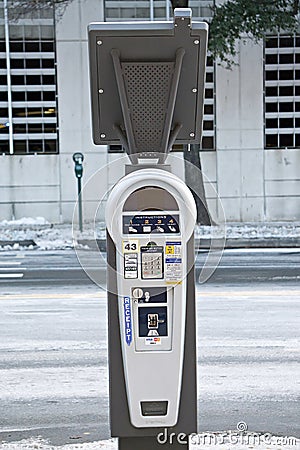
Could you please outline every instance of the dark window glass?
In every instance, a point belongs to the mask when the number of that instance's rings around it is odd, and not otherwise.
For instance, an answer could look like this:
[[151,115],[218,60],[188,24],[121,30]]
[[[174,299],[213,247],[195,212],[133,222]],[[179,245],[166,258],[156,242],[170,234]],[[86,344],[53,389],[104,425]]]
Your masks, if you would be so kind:
[[41,133],[43,132],[42,125],[43,124],[33,124],[29,123],[28,126],[28,133]]
[[11,84],[14,85],[22,85],[26,84],[24,82],[24,76],[22,75],[12,75],[11,78]]
[[42,75],[42,84],[47,85],[54,85],[55,83],[55,76],[51,75]]
[[25,101],[25,92],[23,91],[13,91],[12,94],[12,100],[16,102],[19,101]]
[[0,75],[0,85],[6,85],[7,83],[7,76],[5,75]]
[[293,102],[281,102],[283,103],[279,103],[279,112],[293,112],[294,108],[293,106]]
[[298,36],[299,37],[296,36],[295,42],[295,46],[298,47],[300,47],[300,37]]
[[293,80],[294,78],[294,71],[292,70],[280,70],[279,73],[279,80]]
[[8,96],[7,91],[0,91],[0,101],[5,102],[8,100]]
[[295,94],[296,96],[300,96],[300,86],[295,86]]
[[2,69],[6,69],[6,60],[4,59],[0,59],[0,68]]
[[300,147],[300,134],[296,134],[295,137],[295,145],[298,147]]
[[266,147],[269,148],[278,148],[278,136],[276,135],[266,135]]
[[57,141],[55,140],[46,140],[44,141],[45,145],[45,152],[48,153],[57,153]]
[[56,131],[56,124],[50,123],[52,124],[44,124],[44,132],[47,133],[56,133],[57,129]]
[[213,97],[213,89],[205,89],[205,98],[208,99],[212,99]]
[[54,60],[52,59],[42,59],[42,67],[45,68],[54,68]]
[[41,83],[41,79],[40,75],[26,75],[26,83],[29,85],[40,85]]
[[27,153],[27,145],[26,140],[15,140],[14,143],[14,152],[17,154],[22,154]]
[[0,140],[0,153],[9,153],[9,141],[4,141]]
[[214,109],[212,104],[205,104],[204,107],[204,114],[209,115],[213,115],[214,113]]
[[266,112],[278,112],[278,104],[276,103],[266,103]]
[[212,83],[213,81],[213,74],[212,72],[208,72],[207,74],[206,72],[206,82],[208,83]]
[[43,91],[43,100],[46,101],[55,101],[56,99],[56,95],[55,91]]
[[296,128],[300,128],[300,118],[295,118],[295,126]]
[[8,128],[7,123],[5,123],[1,122],[1,118],[0,121],[0,133],[3,134],[8,134],[9,132],[9,126]]
[[205,149],[209,150],[213,150],[214,148],[214,138],[209,136],[207,136],[202,138],[201,148],[204,150]]
[[292,54],[280,54],[279,57],[279,63],[282,64],[293,64],[294,62],[294,55]]
[[204,120],[203,125],[203,130],[213,130],[213,121],[208,121]]
[[276,86],[274,87],[266,87],[266,95],[269,96],[277,96],[278,94],[278,87]]
[[291,134],[283,134],[279,135],[279,146],[284,148],[287,147],[293,147],[293,135]]
[[267,54],[266,57],[266,64],[277,64],[278,62],[278,55],[276,54]]
[[269,48],[277,48],[278,46],[278,38],[276,37],[272,37],[274,38],[267,38],[266,41],[266,47]]
[[280,128],[293,128],[294,126],[294,122],[293,118],[280,118],[279,120]]
[[31,68],[40,68],[40,59],[26,59],[26,68],[30,69]]
[[56,115],[56,108],[54,107],[45,107],[47,108],[43,108],[43,113],[44,117],[55,117]]
[[54,44],[53,42],[49,42],[45,41],[41,43],[41,51],[44,52],[53,52],[54,50]]
[[295,102],[295,111],[298,112],[300,111],[300,102]]
[[300,54],[298,53],[296,53],[295,56],[295,63],[298,64],[300,63]]
[[41,92],[37,91],[28,91],[27,94],[27,101],[41,101]]
[[27,111],[27,116],[30,117],[41,117],[42,115],[42,109],[37,107],[38,108],[28,108]]
[[20,69],[24,68],[24,60],[22,59],[11,59],[10,64],[12,69]]
[[300,70],[296,70],[295,73],[295,79],[298,80],[300,79]]
[[293,48],[294,46],[294,41],[293,37],[280,37],[279,40],[279,47],[283,48],[287,48],[289,47]]
[[43,152],[43,141],[41,140],[30,140],[29,143],[29,153],[39,153]]
[[277,118],[271,119],[266,119],[266,128],[277,128],[278,126],[278,120]]
[[20,133],[18,134],[22,133],[22,134],[26,133],[26,124],[14,124],[13,127],[13,132],[16,133]]
[[266,80],[268,81],[273,80],[277,80],[278,72],[275,70],[266,70]]
[[40,44],[41,43],[32,41],[28,41],[26,42],[25,43],[25,51],[28,52],[39,52],[40,50]]
[[0,108],[0,117],[6,117],[4,118],[8,117],[8,108]]
[[0,41],[0,52],[6,52],[6,46],[5,41]]
[[26,109],[27,108],[13,108],[12,112],[14,117],[18,117],[18,118],[22,117],[26,117],[27,116]]
[[213,60],[214,59],[210,56],[208,56],[206,61],[206,65],[210,67],[212,67],[214,63]]
[[17,42],[11,41],[10,44],[10,52],[23,52],[23,42]]
[[294,94],[293,90],[293,86],[280,86],[279,89],[279,95],[282,96],[293,96]]

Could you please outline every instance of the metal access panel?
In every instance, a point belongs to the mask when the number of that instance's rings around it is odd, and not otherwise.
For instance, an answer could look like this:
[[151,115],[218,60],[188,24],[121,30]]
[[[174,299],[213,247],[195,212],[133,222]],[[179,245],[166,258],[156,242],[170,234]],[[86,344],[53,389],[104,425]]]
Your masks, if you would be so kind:
[[191,21],[191,9],[175,9],[174,22],[93,23],[89,25],[89,44],[93,134],[94,143],[99,145],[120,144],[127,148],[128,153],[145,153],[153,151],[167,153],[174,143],[199,143],[201,138],[208,26],[204,22]]

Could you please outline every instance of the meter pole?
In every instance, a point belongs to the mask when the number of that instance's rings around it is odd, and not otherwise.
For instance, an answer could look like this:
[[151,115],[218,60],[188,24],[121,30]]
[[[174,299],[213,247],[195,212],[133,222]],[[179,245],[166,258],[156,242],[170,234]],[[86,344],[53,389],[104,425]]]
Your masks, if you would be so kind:
[[82,165],[84,158],[83,154],[79,152],[77,152],[73,154],[73,160],[75,164],[74,171],[75,169],[75,175],[77,179],[78,200],[78,208],[79,224],[79,228],[82,233],[83,230],[82,209],[82,199],[81,190],[82,188],[81,181],[83,173],[83,165]]

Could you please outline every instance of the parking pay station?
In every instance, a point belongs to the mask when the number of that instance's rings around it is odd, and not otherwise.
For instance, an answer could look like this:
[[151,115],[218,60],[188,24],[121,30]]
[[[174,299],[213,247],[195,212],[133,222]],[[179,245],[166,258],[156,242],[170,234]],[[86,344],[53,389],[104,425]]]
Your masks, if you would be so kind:
[[174,143],[200,143],[202,116],[207,34],[207,24],[191,21],[191,9],[176,9],[173,22],[96,23],[89,26],[93,135],[95,145],[122,144],[131,163],[126,166],[126,174],[114,187],[108,197],[106,211],[108,274],[107,287],[108,295],[109,377],[111,435],[119,438],[119,449],[124,450],[150,450],[163,447],[157,436],[172,436],[164,442],[164,448],[188,448],[188,435],[197,431],[196,352],[194,267],[194,243],[193,232],[196,221],[196,207],[192,194],[184,182],[172,173],[166,159]]

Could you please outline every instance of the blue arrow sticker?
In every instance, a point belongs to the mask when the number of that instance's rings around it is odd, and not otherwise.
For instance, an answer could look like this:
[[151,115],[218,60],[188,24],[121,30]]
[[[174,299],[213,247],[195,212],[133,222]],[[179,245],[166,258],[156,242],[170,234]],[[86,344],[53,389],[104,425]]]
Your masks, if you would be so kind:
[[124,311],[125,331],[125,338],[127,345],[131,346],[130,345],[132,341],[132,323],[131,306],[130,297],[124,297],[124,304],[123,302],[124,307]]

